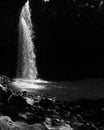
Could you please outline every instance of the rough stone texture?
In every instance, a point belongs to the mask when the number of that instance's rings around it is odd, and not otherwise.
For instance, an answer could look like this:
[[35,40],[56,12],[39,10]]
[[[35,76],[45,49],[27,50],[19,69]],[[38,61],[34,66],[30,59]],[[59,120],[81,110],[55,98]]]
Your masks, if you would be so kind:
[[25,123],[18,122],[18,124],[16,121],[16,123],[11,120],[8,116],[1,116],[0,119],[0,130],[45,130],[45,129],[42,125],[38,123],[33,125],[29,125]]
[[[32,104],[28,104],[28,102],[26,102],[26,96],[27,95],[23,96],[19,93],[14,93],[11,91],[7,89],[6,91],[2,89],[3,85],[2,86],[0,90],[1,97],[0,102],[0,124],[1,130],[12,129],[16,129],[16,126],[18,130],[24,130],[24,128],[28,130],[46,130],[44,129],[51,130],[71,130],[76,129],[74,130],[80,129],[84,129],[88,130],[93,129],[99,129],[103,130],[104,128],[104,99],[98,99],[94,100],[86,99],[79,99],[75,101],[66,101],[58,100],[54,97],[47,98],[41,95],[29,97],[30,98],[32,98]],[[9,93],[7,92],[10,91]]]
[[46,130],[45,127],[41,126],[43,125],[38,123],[33,125],[30,127],[34,130]]

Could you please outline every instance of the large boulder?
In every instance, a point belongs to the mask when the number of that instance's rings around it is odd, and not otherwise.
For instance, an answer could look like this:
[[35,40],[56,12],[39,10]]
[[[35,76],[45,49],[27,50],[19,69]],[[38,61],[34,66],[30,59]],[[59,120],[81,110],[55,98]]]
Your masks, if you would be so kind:
[[6,104],[8,100],[8,99],[12,93],[8,88],[8,83],[10,83],[11,82],[9,78],[5,76],[1,75],[0,76],[0,104]]
[[0,75],[0,84],[4,86],[4,87],[8,85],[7,84],[11,82],[10,80],[11,79],[6,76],[2,75]]

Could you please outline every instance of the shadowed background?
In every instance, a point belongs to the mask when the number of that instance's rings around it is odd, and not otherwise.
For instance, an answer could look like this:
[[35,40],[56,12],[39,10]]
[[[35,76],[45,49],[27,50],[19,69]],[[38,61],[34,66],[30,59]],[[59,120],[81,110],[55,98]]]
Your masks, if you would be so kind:
[[[104,54],[103,50],[103,46],[104,38],[103,40],[104,30],[104,17],[103,4],[99,1],[94,2],[94,0],[90,1],[84,1],[60,0],[60,2],[53,0],[49,0],[51,1],[45,3],[41,0],[37,0],[33,1],[31,0],[32,16],[35,34],[36,36],[34,40],[34,43],[36,47],[37,65],[38,70],[40,77],[49,80],[61,81],[64,80],[74,80],[86,78],[94,78],[103,77],[104,73],[104,67],[103,58]],[[10,77],[14,78],[16,74],[17,55],[18,37],[18,25],[19,15],[21,8],[25,2],[25,0],[21,1],[20,0],[16,1],[0,1],[0,12],[1,16],[0,25],[1,34],[0,41],[0,73]]]

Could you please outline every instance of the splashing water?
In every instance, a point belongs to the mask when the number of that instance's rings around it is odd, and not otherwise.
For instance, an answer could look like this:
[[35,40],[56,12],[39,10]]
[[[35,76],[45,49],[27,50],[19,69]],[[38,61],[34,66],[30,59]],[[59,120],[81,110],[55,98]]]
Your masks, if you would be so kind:
[[33,39],[34,35],[32,34],[34,33],[32,28],[33,28],[31,20],[31,11],[29,5],[29,1],[27,1],[23,7],[21,11],[19,22],[19,37],[18,54],[17,71],[17,78],[28,79],[32,80],[37,79],[37,73],[36,60],[36,56],[34,52],[34,48]]
[[29,7],[29,1],[27,1],[23,7],[21,11],[21,12],[19,20],[19,38],[18,53],[17,70],[17,78],[15,79],[14,80],[11,84],[15,87],[17,87],[21,89],[22,90],[33,89],[31,88],[36,89],[41,89],[45,88],[45,87],[48,82],[49,81],[46,81],[42,80],[38,78],[37,79],[38,75],[36,64],[36,56],[34,52],[34,47],[33,40],[34,34],[33,36],[34,31],[33,33],[33,28],[31,20],[31,11]]

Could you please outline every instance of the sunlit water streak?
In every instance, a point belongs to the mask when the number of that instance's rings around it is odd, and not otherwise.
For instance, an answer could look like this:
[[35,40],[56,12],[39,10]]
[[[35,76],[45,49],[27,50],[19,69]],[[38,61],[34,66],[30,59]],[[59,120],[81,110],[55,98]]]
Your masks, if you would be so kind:
[[23,6],[20,14],[19,23],[19,38],[18,53],[17,70],[17,78],[12,82],[12,86],[13,85],[17,87],[24,88],[28,88],[41,89],[45,87],[41,84],[40,86],[39,83],[48,83],[48,81],[40,80],[38,77],[38,73],[36,63],[36,55],[34,51],[35,51],[34,45],[33,41],[34,35],[33,27],[31,17],[31,12],[29,4],[29,0],[23,5],[25,6]]
[[34,37],[33,33],[34,33],[32,28],[33,28],[31,20],[31,12],[29,6],[29,1],[27,1],[23,7],[21,11],[20,17],[19,20],[19,40],[18,51],[18,55],[17,72],[17,78],[28,79],[37,79],[37,73],[36,60],[36,56],[34,52],[34,48],[33,37]]

